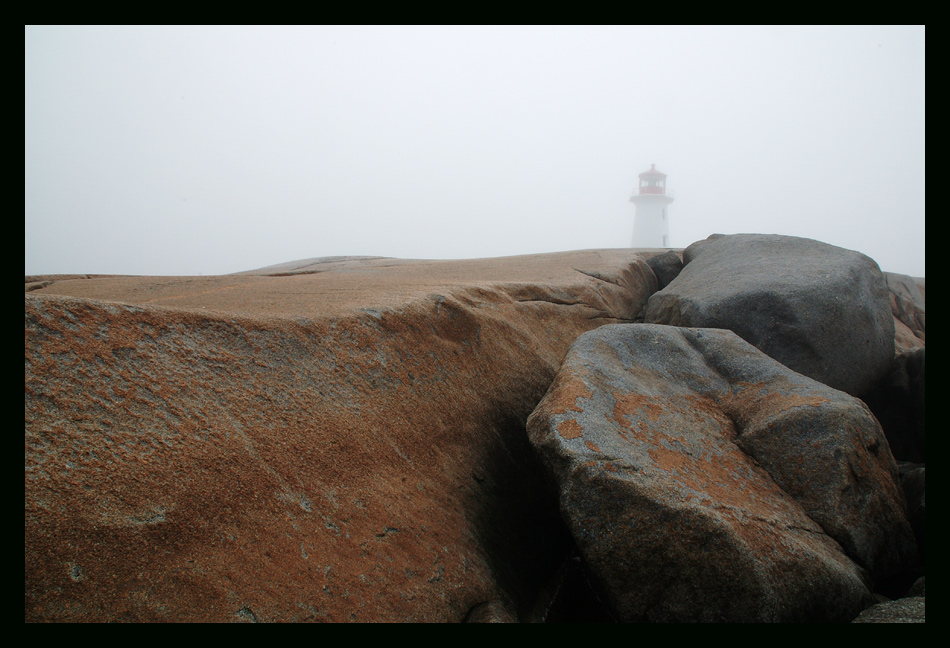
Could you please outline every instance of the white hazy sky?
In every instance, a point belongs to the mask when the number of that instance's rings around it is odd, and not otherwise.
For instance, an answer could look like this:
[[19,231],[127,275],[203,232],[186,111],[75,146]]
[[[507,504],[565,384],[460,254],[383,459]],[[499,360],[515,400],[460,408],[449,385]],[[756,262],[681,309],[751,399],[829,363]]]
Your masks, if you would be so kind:
[[676,195],[670,209],[670,245],[681,248],[712,233],[762,232],[805,236],[866,253],[886,270],[924,277],[925,221],[924,26],[806,27],[360,27],[29,27],[25,29],[25,274],[84,273],[167,275],[225,274],[303,258],[342,255],[372,255],[431,259],[474,258],[630,245],[637,175],[655,163]]

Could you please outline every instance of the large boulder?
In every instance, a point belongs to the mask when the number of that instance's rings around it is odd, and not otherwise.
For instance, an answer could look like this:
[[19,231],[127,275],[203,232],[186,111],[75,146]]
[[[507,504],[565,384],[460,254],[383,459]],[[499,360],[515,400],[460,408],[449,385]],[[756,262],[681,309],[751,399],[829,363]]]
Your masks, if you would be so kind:
[[548,497],[539,463],[525,436],[525,420],[548,387],[575,336],[602,323],[632,321],[656,283],[644,260],[626,249],[451,262],[324,258],[245,274],[213,277],[44,277],[29,283],[25,298],[25,616],[28,621],[478,621],[535,619],[548,603],[539,597],[573,549],[554,503]]
[[894,355],[894,321],[889,304],[889,291],[883,274],[875,262],[863,254],[808,239],[780,235],[742,234],[726,236],[716,235],[688,246],[683,252],[684,268],[668,286],[651,297],[644,313],[644,322],[689,327],[727,328],[794,371],[856,396],[868,390],[887,372]]
[[916,568],[914,538],[907,521],[895,463],[879,426],[862,401],[787,369],[729,331],[637,324],[604,326],[583,335],[574,343],[547,395],[528,420],[528,432],[558,493],[561,510],[590,572],[619,619],[631,621],[849,621],[872,602],[869,575],[883,585],[905,580]]

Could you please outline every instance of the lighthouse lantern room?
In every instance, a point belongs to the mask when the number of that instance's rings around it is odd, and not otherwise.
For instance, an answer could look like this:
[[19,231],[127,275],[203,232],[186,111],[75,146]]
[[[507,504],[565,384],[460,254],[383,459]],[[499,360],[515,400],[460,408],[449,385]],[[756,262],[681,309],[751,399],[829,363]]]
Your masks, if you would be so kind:
[[629,200],[635,204],[636,209],[632,245],[637,248],[664,248],[669,247],[669,236],[667,207],[673,200],[672,193],[666,193],[666,174],[656,170],[655,165],[651,164],[650,170],[640,173],[638,190]]

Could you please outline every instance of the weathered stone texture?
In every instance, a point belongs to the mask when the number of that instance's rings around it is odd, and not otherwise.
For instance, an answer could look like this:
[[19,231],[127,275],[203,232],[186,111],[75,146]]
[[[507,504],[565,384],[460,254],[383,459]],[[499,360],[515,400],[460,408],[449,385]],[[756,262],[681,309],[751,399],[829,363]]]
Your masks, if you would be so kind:
[[865,610],[855,619],[852,623],[925,623],[925,597],[907,597],[877,604]]
[[717,235],[691,245],[683,251],[684,268],[669,285],[649,298],[644,318],[646,323],[729,329],[790,369],[853,395],[861,395],[885,375],[894,356],[894,321],[889,304],[887,283],[876,263],[865,255],[808,239],[780,235],[740,234],[727,236]]
[[561,511],[585,560],[620,619],[628,621],[849,621],[871,600],[864,569],[883,582],[916,568],[914,539],[906,518],[895,465],[879,425],[859,400],[788,370],[729,331],[635,324],[605,326],[580,336],[572,347],[547,395],[528,420],[528,431],[559,494]]
[[523,430],[526,418],[543,395],[575,335],[605,322],[630,321],[655,287],[654,275],[638,256],[621,250],[458,263],[351,261],[332,271],[286,276],[79,279],[59,282],[26,293],[25,615],[28,621],[443,621],[534,618],[538,592],[566,554],[569,543]]
[[889,291],[891,308],[895,321],[897,352],[905,352],[925,346],[925,303],[922,282],[907,275],[886,272],[885,275]]
[[[864,255],[792,236],[713,236],[682,250],[594,250],[477,260],[435,261],[329,256],[212,278],[50,274],[25,278],[25,616],[27,621],[240,622],[299,621],[850,621],[874,601],[923,592],[908,585],[922,570],[924,514],[924,280],[883,273]],[[890,618],[923,620],[923,598],[907,603]]]

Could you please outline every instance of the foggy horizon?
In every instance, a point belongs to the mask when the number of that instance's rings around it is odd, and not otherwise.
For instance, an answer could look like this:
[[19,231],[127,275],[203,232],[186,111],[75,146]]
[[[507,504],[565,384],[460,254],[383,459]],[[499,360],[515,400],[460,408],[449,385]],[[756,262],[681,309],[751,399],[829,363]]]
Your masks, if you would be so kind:
[[569,26],[547,27],[105,27],[27,26],[25,30],[25,274],[211,275],[233,273],[316,256],[378,256],[418,259],[479,258],[630,246],[638,174],[656,164],[676,198],[669,208],[670,247],[681,248],[715,233],[773,233],[812,238],[869,255],[886,271],[925,277],[924,26],[743,27]]

